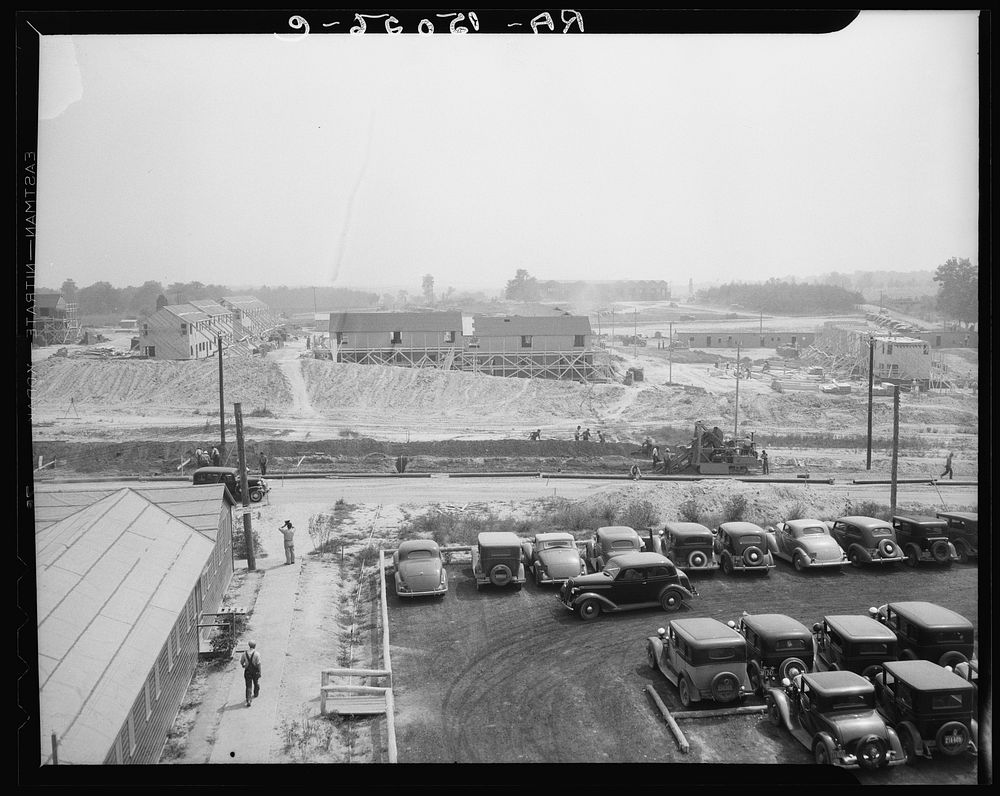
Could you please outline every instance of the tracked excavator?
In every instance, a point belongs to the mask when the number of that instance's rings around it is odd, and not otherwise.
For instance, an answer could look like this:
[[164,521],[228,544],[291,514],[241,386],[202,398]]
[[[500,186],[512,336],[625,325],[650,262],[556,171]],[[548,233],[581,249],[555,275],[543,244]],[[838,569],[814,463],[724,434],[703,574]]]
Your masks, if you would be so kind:
[[674,449],[673,454],[666,460],[665,473],[696,473],[706,475],[729,475],[761,473],[762,467],[755,444],[753,431],[748,438],[728,439],[718,427],[709,428],[701,421],[696,421],[694,436],[690,445]]

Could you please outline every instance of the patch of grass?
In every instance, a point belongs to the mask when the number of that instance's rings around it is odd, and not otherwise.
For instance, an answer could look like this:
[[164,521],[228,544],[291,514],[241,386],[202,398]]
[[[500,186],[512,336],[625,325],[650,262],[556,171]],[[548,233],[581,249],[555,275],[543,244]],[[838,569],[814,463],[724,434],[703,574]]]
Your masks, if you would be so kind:
[[333,735],[341,723],[341,719],[333,713],[331,716],[311,717],[305,714],[301,720],[282,721],[280,726],[284,752],[293,761],[308,762],[313,756],[316,751],[324,751],[328,749]]
[[725,522],[734,522],[743,520],[747,514],[748,504],[747,498],[741,494],[734,494],[727,499],[723,505],[723,517]]
[[852,516],[860,516],[871,517],[887,521],[891,520],[891,509],[889,505],[870,500],[858,502],[848,502],[847,515]]
[[701,506],[697,499],[692,496],[682,501],[678,506],[678,515],[681,521],[690,522],[700,522],[702,511]]
[[807,517],[808,508],[799,502],[795,502],[786,512],[784,519],[789,520],[801,519]]
[[629,504],[616,513],[615,520],[618,524],[625,525],[635,528],[648,528],[655,527],[659,521],[658,513],[650,500],[640,500]]
[[250,411],[248,414],[249,417],[275,417],[274,412],[273,412],[265,407],[263,408],[256,408]]

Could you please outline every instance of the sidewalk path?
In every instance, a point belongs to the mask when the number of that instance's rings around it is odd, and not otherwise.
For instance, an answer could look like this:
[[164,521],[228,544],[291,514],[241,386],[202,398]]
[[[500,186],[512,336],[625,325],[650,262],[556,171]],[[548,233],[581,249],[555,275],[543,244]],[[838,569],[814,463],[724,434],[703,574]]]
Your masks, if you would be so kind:
[[[301,559],[290,565],[285,565],[282,554],[258,560],[258,569],[264,570],[264,579],[242,642],[234,652],[235,665],[209,763],[258,763],[281,762],[270,760],[276,734],[277,709],[297,588]],[[242,669],[237,663],[249,639],[255,640],[261,656],[262,676],[260,680],[260,693],[249,709],[245,704],[245,685]]]

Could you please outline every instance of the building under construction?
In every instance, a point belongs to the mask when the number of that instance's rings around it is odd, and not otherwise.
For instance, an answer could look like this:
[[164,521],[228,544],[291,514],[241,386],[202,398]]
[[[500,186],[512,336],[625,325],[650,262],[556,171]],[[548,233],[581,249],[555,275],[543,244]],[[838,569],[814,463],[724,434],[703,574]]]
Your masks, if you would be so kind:
[[472,315],[450,310],[446,312],[352,312],[330,313],[329,333],[334,359],[339,362],[437,368],[481,373],[486,375],[569,380],[584,382],[611,381],[614,376],[609,357],[593,348],[593,335],[588,317],[562,313],[550,316]]
[[30,330],[32,344],[37,346],[64,345],[76,343],[81,336],[81,327],[78,315],[78,306],[76,302],[67,302],[60,293],[39,293],[34,295],[34,304]]

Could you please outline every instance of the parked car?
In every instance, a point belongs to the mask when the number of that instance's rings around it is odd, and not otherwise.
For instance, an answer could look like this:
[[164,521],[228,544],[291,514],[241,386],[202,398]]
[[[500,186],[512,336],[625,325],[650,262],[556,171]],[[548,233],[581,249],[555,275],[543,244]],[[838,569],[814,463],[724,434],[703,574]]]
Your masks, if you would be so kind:
[[447,572],[444,566],[438,544],[431,539],[412,539],[401,542],[393,554],[392,563],[396,596],[401,598],[427,596],[444,596],[448,590]]
[[952,671],[927,660],[906,660],[886,663],[884,669],[873,678],[877,709],[896,731],[908,762],[915,762],[917,757],[932,758],[934,750],[951,758],[964,753],[977,753],[978,725],[975,719],[976,701],[973,685]]
[[971,659],[974,651],[974,628],[970,621],[956,612],[933,603],[921,601],[904,601],[886,604],[869,610],[870,615],[894,634],[897,640],[900,659],[927,659],[942,666],[953,666]]
[[753,693],[763,697],[766,688],[779,684],[785,678],[791,678],[811,670],[813,666],[813,639],[810,629],[796,620],[784,614],[749,614],[745,611],[734,627],[744,637],[747,647],[747,671]]
[[898,644],[895,633],[880,622],[866,615],[829,615],[812,626],[814,645],[813,671],[838,670],[850,671],[869,677],[880,671],[884,662],[898,659]]
[[602,571],[607,563],[616,556],[628,553],[644,551],[645,547],[643,540],[635,529],[627,526],[605,526],[597,529],[592,540],[587,541],[585,556],[588,565],[593,573]]
[[512,532],[495,532],[482,532],[478,535],[477,544],[472,547],[472,567],[478,591],[484,585],[490,584],[500,587],[511,585],[518,591],[525,581],[524,567],[521,557],[521,538]]
[[568,579],[561,587],[560,600],[567,609],[574,611],[584,620],[596,619],[603,611],[609,612],[659,606],[666,611],[677,611],[682,604],[698,594],[685,573],[664,556],[651,552],[629,552],[615,557],[599,572]]
[[751,689],[747,671],[746,641],[735,629],[714,618],[673,619],[666,628],[659,628],[656,636],[647,637],[647,661],[650,668],[658,670],[677,688],[680,701],[684,708],[703,700],[710,700],[720,703],[738,702],[751,694]]
[[938,564],[949,565],[954,561],[958,561],[959,557],[955,547],[949,539],[947,533],[947,521],[938,518],[922,515],[894,515],[892,521],[897,540],[903,551],[905,564],[914,568],[921,562],[930,561]]
[[676,565],[687,571],[698,571],[713,572],[719,568],[718,557],[715,550],[715,537],[711,530],[705,526],[695,522],[672,522],[666,524],[662,531],[654,538],[662,553],[672,560]]
[[953,672],[960,677],[968,682],[973,686],[975,698],[975,704],[978,704],[978,678],[979,668],[977,660],[970,660],[966,662],[960,662],[951,667]]
[[759,572],[766,576],[775,565],[772,554],[767,549],[766,533],[760,526],[747,522],[727,522],[721,524],[716,531],[715,549],[720,561],[720,566],[725,574],[730,575],[737,571],[748,571]]
[[[216,467],[210,466],[197,469],[192,475],[192,483],[196,485],[205,484],[224,483],[232,496],[238,502],[242,502],[241,481],[237,467]],[[269,490],[269,486],[263,477],[247,475],[248,497],[250,502],[260,502]]]
[[844,670],[801,674],[791,679],[785,677],[780,687],[770,688],[767,693],[768,715],[773,725],[785,727],[805,748],[812,751],[816,763],[869,770],[904,764],[906,760],[898,735],[885,721],[875,708],[875,692],[873,683],[854,672]]
[[945,521],[947,525],[946,532],[955,548],[961,563],[967,563],[972,559],[978,559],[978,514],[973,512],[938,512],[937,516]]
[[531,541],[522,542],[522,550],[526,568],[530,570],[536,583],[561,583],[571,577],[587,574],[587,566],[573,536],[566,532],[545,532],[537,534]]
[[774,556],[793,564],[797,571],[816,568],[840,567],[848,563],[847,554],[831,535],[828,527],[824,522],[813,519],[796,519],[777,523],[776,527],[767,529],[768,548]]
[[837,519],[830,527],[831,535],[846,553],[850,563],[856,567],[872,564],[883,565],[902,562],[902,552],[898,544],[893,528],[889,523],[875,518],[860,516],[848,516]]

